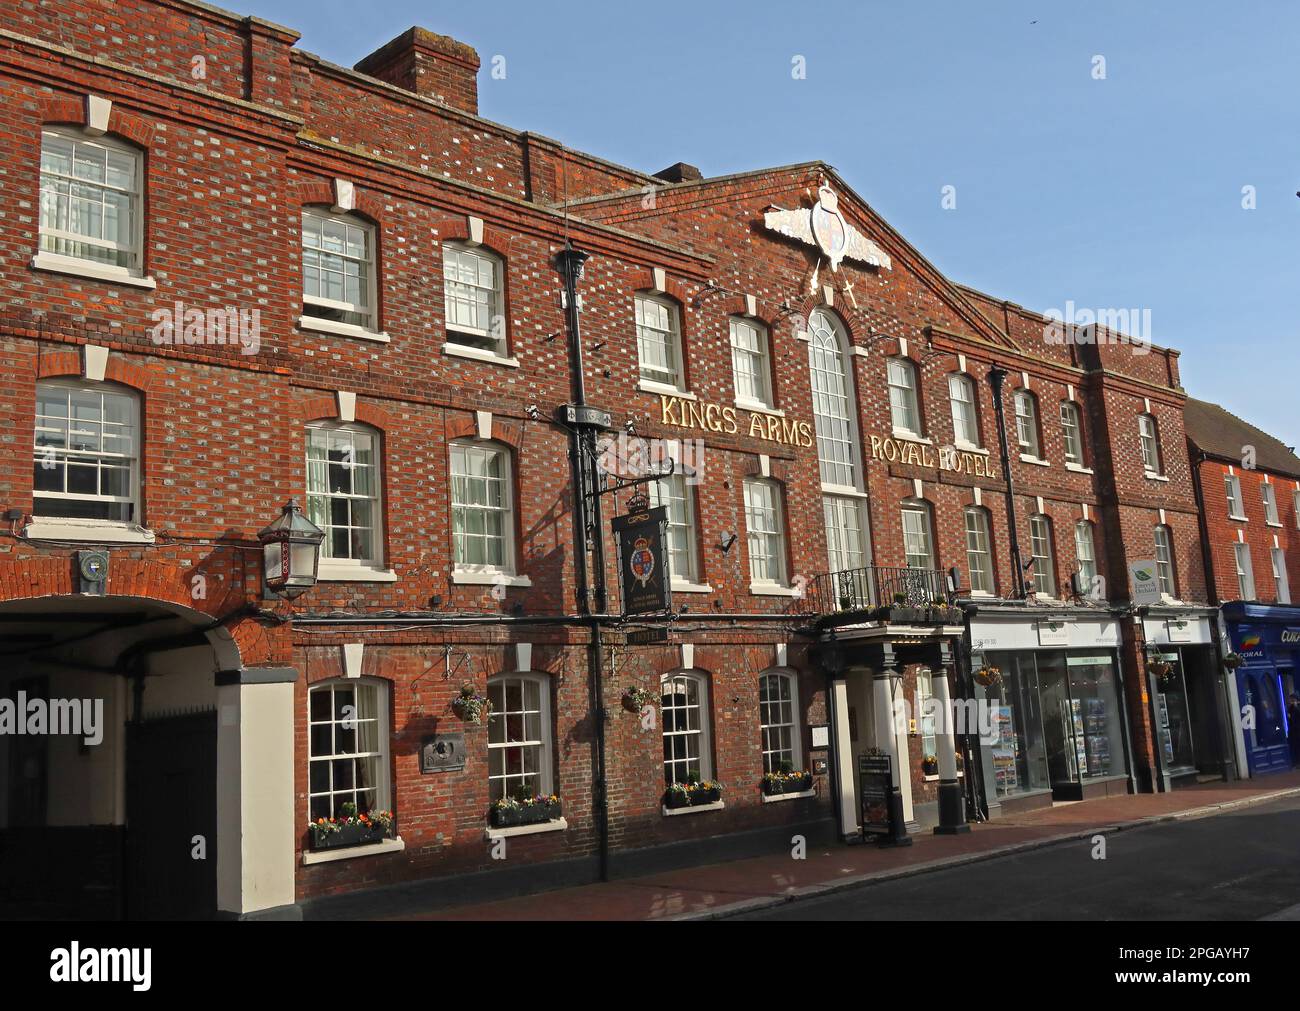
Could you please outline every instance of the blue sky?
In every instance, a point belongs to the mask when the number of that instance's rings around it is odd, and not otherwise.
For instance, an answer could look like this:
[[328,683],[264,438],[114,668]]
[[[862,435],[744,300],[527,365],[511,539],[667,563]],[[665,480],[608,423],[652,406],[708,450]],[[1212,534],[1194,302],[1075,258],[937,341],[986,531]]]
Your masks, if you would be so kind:
[[[412,24],[457,37],[481,53],[480,113],[648,172],[685,160],[712,175],[820,158],[834,165],[865,199],[949,277],[1039,311],[1066,306],[1150,309],[1153,340],[1182,350],[1182,381],[1191,394],[1220,403],[1292,445],[1300,444],[1300,198],[1300,4],[1284,0],[1242,3],[1009,0],[1002,2],[712,2],[648,5],[570,0],[567,4],[386,2],[363,5],[351,0],[245,0],[239,9],[302,31],[301,47],[348,66]],[[494,81],[486,71],[495,55],[505,56],[506,79]],[[956,208],[940,206],[944,186],[956,187]],[[794,56],[806,59],[806,79],[791,77]],[[1254,187],[1254,210],[1242,208],[1246,186]],[[1096,56],[1105,57],[1105,79],[1094,79]]]

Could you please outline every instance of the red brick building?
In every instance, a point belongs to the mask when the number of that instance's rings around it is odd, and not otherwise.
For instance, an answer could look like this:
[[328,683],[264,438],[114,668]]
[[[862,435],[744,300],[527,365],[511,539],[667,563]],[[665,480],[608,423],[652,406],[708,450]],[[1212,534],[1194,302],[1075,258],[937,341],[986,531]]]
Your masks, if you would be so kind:
[[1233,721],[1232,734],[1240,776],[1290,770],[1293,759],[1287,737],[1298,732],[1288,717],[1287,700],[1297,693],[1297,648],[1300,644],[1300,610],[1293,603],[1291,588],[1300,576],[1300,461],[1292,448],[1217,405],[1193,399],[1186,404],[1188,448],[1200,499],[1206,568],[1213,602],[1220,605],[1224,636],[1240,663],[1228,680],[1233,713],[1251,713],[1251,717]]
[[[373,886],[421,881],[433,900],[530,887],[791,844],[791,836],[859,834],[859,759],[890,756],[901,817],[915,829],[938,819],[939,784],[989,810],[1132,789],[1166,788],[1181,770],[1161,759],[1148,654],[1173,639],[1211,651],[1176,353],[1049,320],[948,281],[822,162],[709,179],[684,164],[650,176],[479,117],[473,49],[415,28],[347,70],[296,49],[294,31],[185,0],[11,4],[0,16],[3,172],[17,198],[0,211],[5,432],[18,449],[0,473],[11,528],[0,564],[0,629],[14,664],[4,683],[11,697],[102,700],[104,739],[32,738],[3,751],[0,883],[13,901],[134,916],[323,914]],[[574,437],[563,412],[577,400],[609,414],[609,431],[650,439],[679,466],[647,488],[667,512],[673,612],[624,621],[609,517],[629,511],[630,488],[601,494],[604,581],[579,575],[599,555],[575,547]],[[292,497],[324,534],[318,583],[288,604],[262,586],[259,533]],[[952,735],[923,711],[893,720],[893,700],[950,695],[982,701],[998,723],[988,735],[958,734],[962,776],[948,766]],[[556,257],[568,246],[586,254],[576,341]],[[393,812],[393,826],[318,835],[307,823],[349,811]],[[1162,595],[1130,618],[1129,564],[1157,560]],[[1011,475],[1002,461],[990,369],[1002,369]],[[493,703],[492,716],[474,721],[475,696]],[[1029,590],[1014,570],[1013,529]]]

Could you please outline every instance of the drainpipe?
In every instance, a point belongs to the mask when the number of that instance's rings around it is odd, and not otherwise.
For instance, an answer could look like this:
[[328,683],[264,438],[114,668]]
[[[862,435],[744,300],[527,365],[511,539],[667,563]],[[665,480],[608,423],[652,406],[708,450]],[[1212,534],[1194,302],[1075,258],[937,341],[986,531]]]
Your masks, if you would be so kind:
[[1027,597],[1023,566],[1018,538],[1017,522],[1014,501],[1014,485],[1010,460],[1003,400],[1003,387],[1008,371],[995,365],[988,372],[987,379],[992,389],[1001,464],[1004,472],[1005,480],[1008,530],[1014,587],[1017,600]]
[[[608,881],[609,843],[606,769],[606,711],[603,698],[603,653],[601,637],[601,617],[606,607],[606,597],[603,523],[596,471],[596,431],[602,426],[586,404],[584,355],[581,335],[577,285],[589,254],[576,249],[566,240],[565,248],[556,255],[555,265],[564,282],[566,318],[572,354],[575,399],[569,413],[573,434],[571,446],[571,482],[574,492],[575,548],[574,554],[578,604],[589,633],[589,706],[594,725],[593,770],[593,801],[598,840],[599,881]],[[588,550],[594,554],[593,565],[588,566]]]

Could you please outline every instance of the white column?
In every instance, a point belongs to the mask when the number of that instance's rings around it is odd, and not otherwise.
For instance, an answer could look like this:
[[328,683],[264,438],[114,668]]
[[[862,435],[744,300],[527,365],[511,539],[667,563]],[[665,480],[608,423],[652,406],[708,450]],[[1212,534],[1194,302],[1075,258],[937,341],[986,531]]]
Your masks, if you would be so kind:
[[831,681],[832,710],[834,714],[834,733],[832,761],[836,763],[838,790],[837,802],[839,806],[840,822],[844,834],[851,834],[860,831],[855,788],[854,754],[851,740],[848,715],[849,703],[846,679],[841,678]]
[[936,741],[938,754],[940,782],[955,782],[957,777],[953,717],[947,671],[943,669],[932,672],[933,700],[936,707]]

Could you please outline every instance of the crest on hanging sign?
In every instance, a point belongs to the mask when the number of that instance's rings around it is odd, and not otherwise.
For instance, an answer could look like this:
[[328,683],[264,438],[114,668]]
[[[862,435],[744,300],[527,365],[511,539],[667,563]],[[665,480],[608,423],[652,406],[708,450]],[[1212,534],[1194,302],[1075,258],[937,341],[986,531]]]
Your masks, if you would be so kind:
[[655,570],[655,557],[648,538],[643,537],[637,539],[634,543],[629,558],[629,568],[633,576],[640,585],[644,587],[648,582]]
[[818,188],[818,201],[809,209],[784,210],[776,208],[765,211],[764,226],[778,233],[818,247],[830,261],[832,269],[837,271],[842,260],[847,259],[884,269],[892,269],[890,257],[874,242],[862,234],[846,220],[838,205],[838,196],[830,187],[823,185]]

